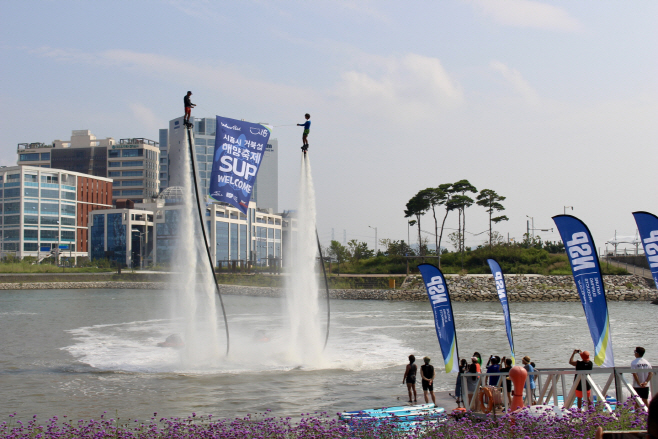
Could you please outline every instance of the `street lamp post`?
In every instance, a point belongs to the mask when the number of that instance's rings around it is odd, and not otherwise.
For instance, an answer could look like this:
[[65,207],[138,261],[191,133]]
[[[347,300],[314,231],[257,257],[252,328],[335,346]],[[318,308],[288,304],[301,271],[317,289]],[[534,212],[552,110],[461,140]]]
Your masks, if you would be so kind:
[[527,222],[528,236],[529,238],[530,236],[530,231],[532,230],[532,240],[534,243],[534,217],[533,217],[526,215],[526,217],[531,219],[532,223],[532,228],[531,230],[530,227],[530,222]]
[[573,211],[573,206],[564,206],[564,213],[566,216],[566,209],[569,208]]
[[375,230],[375,255],[377,255],[378,249],[378,240],[377,231],[377,227],[367,226],[370,228]]

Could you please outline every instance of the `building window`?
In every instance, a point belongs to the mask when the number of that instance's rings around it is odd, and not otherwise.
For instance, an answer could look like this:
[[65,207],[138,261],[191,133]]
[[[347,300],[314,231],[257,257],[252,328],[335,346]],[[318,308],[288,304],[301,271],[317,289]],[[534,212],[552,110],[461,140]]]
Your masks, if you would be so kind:
[[62,191],[61,193],[61,197],[62,199],[71,200],[76,200],[76,193],[74,192],[70,192]]
[[92,260],[105,258],[104,248],[105,220],[105,214],[97,214],[93,216],[93,220],[90,232],[90,257]]
[[38,183],[38,176],[33,174],[25,174],[24,177],[24,181],[27,182],[31,182]]
[[38,224],[38,216],[34,215],[24,215],[24,224],[28,225],[34,225]]
[[39,196],[39,189],[35,188],[24,188],[24,196],[27,197],[33,197],[38,198]]
[[11,175],[7,175],[7,180],[8,182],[15,181],[19,181],[20,179],[20,174],[9,174]]
[[39,251],[39,244],[37,243],[24,243],[24,251]]
[[38,239],[38,230],[34,229],[25,229],[24,232],[24,237],[23,237],[25,241],[37,241]]
[[[202,138],[195,138],[195,142],[194,142],[196,146],[206,146],[206,139]],[[202,154],[205,154],[205,148],[202,148],[201,151],[203,151]],[[199,150],[199,148],[197,148],[197,153]]]
[[122,151],[122,157],[142,157],[144,153],[144,149],[127,149]]
[[125,177],[132,177],[143,176],[143,171],[141,170],[137,170],[139,171],[123,171],[122,174]]
[[62,230],[61,235],[61,240],[64,241],[75,241],[75,231],[73,230]]
[[5,198],[16,198],[20,197],[20,188],[9,188],[11,189],[6,189],[4,190],[4,194]]
[[41,225],[59,225],[60,221],[59,222],[59,217],[55,216],[41,216]]
[[4,213],[5,215],[10,214],[19,214],[20,212],[20,202],[10,202],[4,204]]
[[59,204],[43,203],[41,203],[41,213],[44,214],[59,215]]
[[62,215],[75,216],[75,210],[76,212],[75,205],[72,205],[62,204],[61,207],[61,213]]
[[43,189],[41,189],[41,197],[44,198],[56,199],[59,198],[59,191],[57,190]]
[[218,262],[228,260],[229,256],[229,223],[218,221],[216,224],[216,257]]
[[126,261],[126,226],[122,224],[122,213],[107,214],[107,248],[109,252],[113,252],[113,256],[109,258],[125,266]]
[[4,240],[7,241],[18,241],[20,238],[20,230],[18,229],[5,229],[4,232]]
[[42,162],[44,160],[50,160],[50,153],[41,153],[41,158]]
[[121,151],[112,149],[108,151],[108,157],[111,158],[116,158],[120,157],[120,152]]
[[41,240],[44,240],[57,241],[59,237],[59,231],[56,229],[42,229],[40,232],[40,236]]
[[7,225],[16,225],[20,224],[20,215],[13,215],[9,216],[5,216],[4,219],[4,224]]
[[231,242],[230,251],[230,259],[235,260],[239,259],[239,242],[238,227],[239,225],[235,223],[230,223],[230,244]]
[[20,159],[20,161],[38,161],[40,160],[39,156],[40,157],[38,153],[33,153],[29,154],[21,154],[19,155]]
[[143,181],[141,180],[127,180],[121,182],[122,186],[141,186],[143,185]]
[[121,191],[119,190],[113,190],[112,193],[113,196],[119,196],[121,195]]
[[143,161],[125,161],[121,163],[123,167],[134,167],[143,166]]
[[141,189],[137,190],[123,190],[123,195],[126,196],[142,196],[143,194],[143,190]]
[[61,219],[61,224],[64,225],[71,225],[75,226],[76,224],[76,222],[75,218],[71,218],[63,217]]
[[121,167],[121,162],[108,162],[108,166],[111,167]]
[[120,177],[121,175],[121,171],[109,171],[108,173],[108,177]]
[[43,183],[58,184],[59,182],[58,176],[56,175],[42,174],[41,177],[41,182]]

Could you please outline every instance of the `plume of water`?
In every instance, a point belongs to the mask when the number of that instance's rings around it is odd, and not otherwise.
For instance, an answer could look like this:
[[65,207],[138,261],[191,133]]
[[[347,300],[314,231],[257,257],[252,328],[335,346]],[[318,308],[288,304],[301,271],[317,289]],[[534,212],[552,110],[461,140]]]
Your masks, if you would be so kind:
[[218,366],[226,341],[220,340],[214,280],[207,258],[203,236],[204,231],[199,221],[194,188],[195,181],[192,177],[191,158],[188,145],[185,145],[188,150],[182,154],[184,158],[181,168],[184,176],[183,181],[184,196],[182,209],[178,215],[177,243],[172,256],[172,269],[175,273],[171,283],[172,311],[177,332],[182,335],[184,347],[181,351],[181,361],[184,369],[206,369]]
[[315,196],[309,155],[305,155],[302,159],[300,177],[298,202],[297,233],[292,250],[292,267],[288,282],[287,295],[287,305],[290,323],[290,332],[288,340],[288,352],[289,360],[302,365],[317,366],[322,359],[323,341],[319,311],[318,294],[318,278],[316,270],[317,243],[316,238],[316,215]]

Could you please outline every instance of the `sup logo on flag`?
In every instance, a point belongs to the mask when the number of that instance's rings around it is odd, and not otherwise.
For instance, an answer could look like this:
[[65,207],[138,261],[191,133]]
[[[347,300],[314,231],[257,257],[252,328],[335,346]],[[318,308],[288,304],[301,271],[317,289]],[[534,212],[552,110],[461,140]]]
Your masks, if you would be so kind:
[[229,203],[246,214],[258,171],[264,155],[271,132],[269,127],[263,125],[217,116],[215,145],[210,184],[210,197],[217,201]]
[[433,265],[429,264],[420,264],[418,267],[423,278],[434,315],[435,328],[444,360],[446,373],[457,373],[459,369],[458,364],[458,354],[456,333],[452,308],[447,285],[444,277],[441,271]]

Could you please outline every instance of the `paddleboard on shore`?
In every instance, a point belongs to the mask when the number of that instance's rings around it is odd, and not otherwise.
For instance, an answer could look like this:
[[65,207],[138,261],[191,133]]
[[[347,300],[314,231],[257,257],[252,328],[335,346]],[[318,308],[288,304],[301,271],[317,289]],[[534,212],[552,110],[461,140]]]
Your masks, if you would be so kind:
[[402,406],[386,407],[360,410],[356,411],[350,411],[344,412],[339,415],[342,417],[350,417],[358,415],[363,416],[368,416],[373,414],[382,413],[386,413],[390,414],[399,412],[410,411],[417,411],[428,410],[436,407],[433,403],[427,403],[429,404],[424,404],[412,406]]

